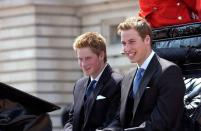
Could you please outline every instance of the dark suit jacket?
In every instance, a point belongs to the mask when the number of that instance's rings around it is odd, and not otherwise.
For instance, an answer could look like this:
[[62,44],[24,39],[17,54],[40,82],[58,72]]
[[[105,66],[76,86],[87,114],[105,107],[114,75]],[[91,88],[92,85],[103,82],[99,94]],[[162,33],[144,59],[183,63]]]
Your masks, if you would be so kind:
[[[70,114],[70,119],[68,123],[67,123],[65,127],[65,131],[69,131],[73,129],[73,131],[95,131],[95,129],[102,127],[106,127],[112,120],[114,117],[118,107],[119,107],[120,101],[121,87],[120,89],[122,77],[120,74],[113,72],[111,66],[107,65],[100,78],[96,85],[93,98],[88,102],[86,107],[83,107],[84,103],[84,97],[87,87],[87,86],[90,82],[90,78],[88,77],[84,77],[77,81],[74,88],[74,106]],[[98,99],[100,95],[105,97],[105,99]]]
[[[118,120],[113,122],[112,126],[117,126],[117,127],[121,125],[124,129],[133,127],[132,131],[180,131],[182,115],[183,113],[183,98],[185,90],[185,86],[180,69],[174,64],[155,55],[154,55],[145,72],[141,81],[139,89],[136,95],[133,100],[134,100],[133,108],[129,115],[127,112],[129,111],[128,107],[129,93],[131,89],[134,76],[134,71],[132,71],[127,75],[124,78],[122,82],[122,89],[121,100],[120,115],[119,124]],[[132,116],[130,121],[127,120],[131,114]]]

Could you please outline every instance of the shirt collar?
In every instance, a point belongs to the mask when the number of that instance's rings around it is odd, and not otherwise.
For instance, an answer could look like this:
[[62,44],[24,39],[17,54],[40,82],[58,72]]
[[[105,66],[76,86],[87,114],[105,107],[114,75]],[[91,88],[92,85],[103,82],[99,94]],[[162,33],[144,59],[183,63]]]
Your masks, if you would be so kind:
[[152,51],[149,56],[143,63],[140,67],[138,66],[140,65],[136,65],[139,67],[137,68],[143,68],[145,71],[148,66],[155,53],[152,49]]
[[100,78],[103,72],[108,64],[106,62],[105,66],[96,78],[94,79],[91,77],[90,76],[91,81],[94,80],[99,81]]

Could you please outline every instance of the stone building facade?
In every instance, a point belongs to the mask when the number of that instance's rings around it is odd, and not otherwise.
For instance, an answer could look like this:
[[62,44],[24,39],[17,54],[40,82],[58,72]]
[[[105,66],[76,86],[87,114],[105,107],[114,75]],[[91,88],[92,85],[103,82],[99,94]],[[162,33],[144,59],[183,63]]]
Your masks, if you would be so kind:
[[[66,105],[72,102],[73,96],[72,98],[73,83],[83,75],[78,65],[72,46],[73,40],[79,35],[87,31],[95,31],[100,33],[106,37],[108,45],[108,62],[117,70],[121,72],[127,71],[131,66],[128,60],[120,54],[121,50],[121,45],[118,37],[116,33],[116,26],[124,19],[130,16],[136,15],[138,10],[138,0],[0,0],[0,81],[13,86],[18,89],[22,90],[41,98],[54,103],[63,108]],[[62,129],[60,118],[62,109],[57,111],[50,113],[54,128],[54,131],[58,131]]]

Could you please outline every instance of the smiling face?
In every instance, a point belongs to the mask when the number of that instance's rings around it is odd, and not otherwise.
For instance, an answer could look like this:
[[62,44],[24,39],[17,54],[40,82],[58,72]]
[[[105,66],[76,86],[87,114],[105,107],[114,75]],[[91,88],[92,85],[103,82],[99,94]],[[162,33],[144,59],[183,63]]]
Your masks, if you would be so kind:
[[150,54],[152,50],[151,46],[152,38],[152,30],[149,24],[144,18],[140,17],[129,17],[131,18],[127,18],[126,20],[119,24],[117,28],[119,33],[121,37],[121,41],[123,48],[123,53],[130,59],[131,63],[138,63],[138,65],[144,64],[143,63]]
[[76,52],[77,52],[78,62],[80,67],[85,74],[86,75],[93,77],[91,78],[96,78],[101,71],[104,67],[105,63],[104,62],[104,52],[103,52],[98,55],[93,52],[89,47],[86,47],[82,48],[78,48]]
[[145,36],[144,40],[140,37],[139,33],[134,29],[130,29],[126,30],[122,30],[121,33],[121,40],[123,51],[127,57],[128,57],[132,64],[133,63],[138,63],[140,65],[144,62],[151,52],[150,38],[149,35]]
[[79,65],[85,74],[86,75],[90,76],[95,79],[105,66],[107,61],[106,46],[106,41],[104,37],[100,34],[96,32],[87,32],[81,35],[76,38],[73,44],[73,47],[77,55]]

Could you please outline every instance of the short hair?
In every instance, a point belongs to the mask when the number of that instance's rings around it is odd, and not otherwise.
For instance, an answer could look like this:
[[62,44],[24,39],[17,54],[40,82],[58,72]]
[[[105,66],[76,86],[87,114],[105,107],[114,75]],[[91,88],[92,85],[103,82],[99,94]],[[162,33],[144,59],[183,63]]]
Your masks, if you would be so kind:
[[128,18],[124,21],[118,25],[117,30],[118,30],[118,34],[120,34],[122,31],[131,29],[135,29],[143,40],[144,40],[147,35],[149,35],[152,41],[152,30],[150,24],[143,18],[138,16],[136,17],[132,17]]
[[82,48],[89,47],[92,51],[93,52],[97,55],[101,55],[99,54],[103,51],[105,56],[104,57],[104,62],[108,61],[107,60],[106,47],[106,41],[104,37],[100,34],[96,32],[87,32],[81,35],[76,38],[73,44],[73,48],[76,52],[76,49]]

